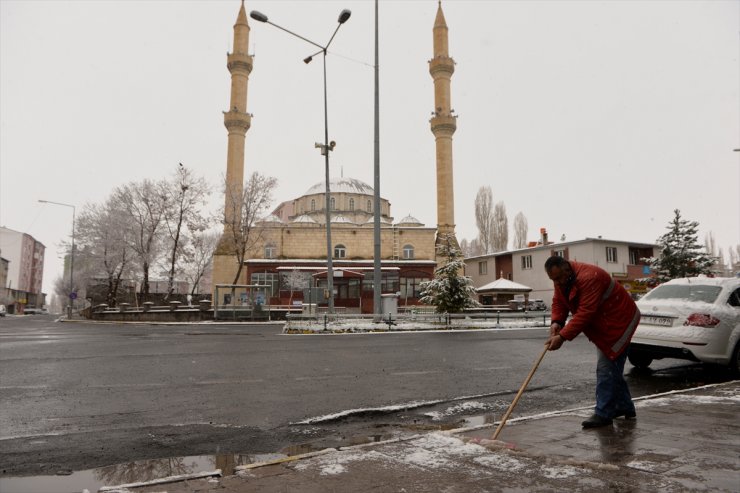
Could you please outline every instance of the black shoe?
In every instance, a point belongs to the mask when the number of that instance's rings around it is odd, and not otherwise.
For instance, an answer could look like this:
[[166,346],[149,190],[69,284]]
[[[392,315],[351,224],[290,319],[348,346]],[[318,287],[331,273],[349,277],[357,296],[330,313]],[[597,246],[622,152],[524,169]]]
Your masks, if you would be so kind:
[[582,422],[582,428],[593,428],[607,426],[612,425],[612,419],[603,417],[596,414],[594,414],[589,418]]
[[630,411],[617,411],[615,416],[614,417],[616,418],[623,417],[626,419],[632,419],[636,418],[636,411],[632,410]]

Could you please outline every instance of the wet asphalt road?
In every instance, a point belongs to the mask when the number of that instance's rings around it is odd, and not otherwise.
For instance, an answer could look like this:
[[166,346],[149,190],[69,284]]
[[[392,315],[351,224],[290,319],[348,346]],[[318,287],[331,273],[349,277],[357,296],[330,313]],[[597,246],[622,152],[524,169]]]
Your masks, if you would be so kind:
[[[541,350],[546,329],[427,333],[302,336],[280,334],[281,325],[105,325],[55,322],[52,316],[5,317],[0,322],[0,475],[33,475],[85,469],[141,459],[225,453],[258,454],[316,449],[408,432],[478,423],[501,416]],[[556,353],[548,353],[513,416],[592,404],[596,350],[581,336]],[[729,379],[727,372],[671,359],[654,363],[652,372],[635,372],[628,363],[628,380],[635,396],[694,386]],[[329,418],[335,413],[365,409],[338,419]],[[319,416],[328,418],[308,425],[299,423]],[[398,410],[381,410],[387,406],[400,406]]]

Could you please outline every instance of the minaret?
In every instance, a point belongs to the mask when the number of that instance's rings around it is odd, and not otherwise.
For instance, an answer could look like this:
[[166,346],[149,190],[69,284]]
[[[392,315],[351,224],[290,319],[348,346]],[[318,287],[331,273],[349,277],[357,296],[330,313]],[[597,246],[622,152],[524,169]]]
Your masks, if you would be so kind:
[[[436,149],[437,209],[437,245],[441,238],[451,234],[454,239],[455,232],[454,211],[453,163],[452,156],[452,137],[456,129],[456,116],[452,114],[450,92],[451,77],[454,71],[454,61],[448,54],[448,29],[441,6],[440,0],[433,29],[433,38],[434,58],[429,61],[429,70],[434,82],[435,104],[434,116],[430,120],[431,130],[435,137]],[[453,242],[457,246],[457,239]]]
[[227,67],[231,74],[231,90],[229,110],[224,112],[224,124],[228,132],[228,141],[225,186],[224,219],[224,233],[213,257],[213,271],[212,276],[213,284],[233,283],[238,267],[236,256],[233,247],[228,246],[234,242],[232,228],[237,225],[240,217],[241,199],[244,182],[245,139],[247,130],[251,127],[251,116],[246,110],[248,81],[253,65],[252,57],[248,55],[248,48],[250,28],[248,24],[244,1],[242,0],[234,29],[233,53],[227,54]]
[[234,224],[235,215],[239,208],[236,202],[241,195],[244,178],[245,135],[251,124],[251,115],[246,112],[248,81],[253,65],[252,57],[248,55],[248,46],[250,29],[243,0],[234,27],[233,53],[227,55],[227,67],[231,74],[231,87],[230,106],[228,111],[224,113],[224,124],[228,131],[227,168],[226,166],[225,207],[224,216],[226,225]]

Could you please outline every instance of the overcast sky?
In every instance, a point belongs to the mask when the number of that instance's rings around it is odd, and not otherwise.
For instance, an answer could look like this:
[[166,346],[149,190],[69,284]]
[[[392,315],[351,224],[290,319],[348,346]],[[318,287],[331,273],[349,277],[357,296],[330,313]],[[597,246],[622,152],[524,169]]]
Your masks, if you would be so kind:
[[[740,243],[740,151],[740,64],[740,1],[446,1],[442,3],[449,28],[450,53],[457,63],[450,93],[459,124],[454,138],[455,210],[458,238],[475,238],[474,199],[480,186],[491,185],[495,201],[504,201],[511,226],[518,211],[528,218],[530,240],[538,239],[540,227],[547,227],[551,240],[593,237],[652,243],[662,234],[677,207],[685,218],[700,222],[700,242],[710,230],[723,250]],[[0,1],[0,225],[30,234],[47,246],[44,292],[62,271],[60,242],[71,234],[71,209],[36,202],[42,199],[77,205],[103,201],[116,186],[132,180],[166,178],[181,162],[214,183],[213,207],[223,203],[218,188],[225,171],[227,137],[222,113],[229,105],[230,75],[225,66],[240,0],[140,1]],[[380,2],[381,195],[389,200],[396,221],[410,213],[429,226],[436,225],[434,139],[427,122],[434,107],[432,79],[428,72],[437,0]],[[323,179],[324,161],[313,143],[324,139],[321,58],[306,66],[302,61],[314,47],[273,27],[251,20],[250,53],[255,55],[247,108],[254,116],[247,136],[245,176],[255,170],[278,178],[276,203],[295,198]],[[331,156],[331,176],[353,177],[373,185],[373,4],[371,0],[302,1],[246,1],[247,11],[260,10],[274,22],[321,44],[327,42],[342,8],[352,9],[352,16],[335,37],[328,59],[329,135],[338,144]]]

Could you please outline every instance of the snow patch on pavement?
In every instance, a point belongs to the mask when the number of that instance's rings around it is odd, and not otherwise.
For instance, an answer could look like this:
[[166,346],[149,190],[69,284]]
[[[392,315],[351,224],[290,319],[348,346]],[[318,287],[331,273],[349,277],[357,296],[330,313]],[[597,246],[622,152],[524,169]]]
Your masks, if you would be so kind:
[[423,415],[430,417],[436,421],[441,420],[446,417],[467,412],[476,411],[484,411],[492,409],[494,407],[490,404],[474,401],[468,401],[470,402],[465,402],[449,407],[443,411],[435,411],[426,413]]

